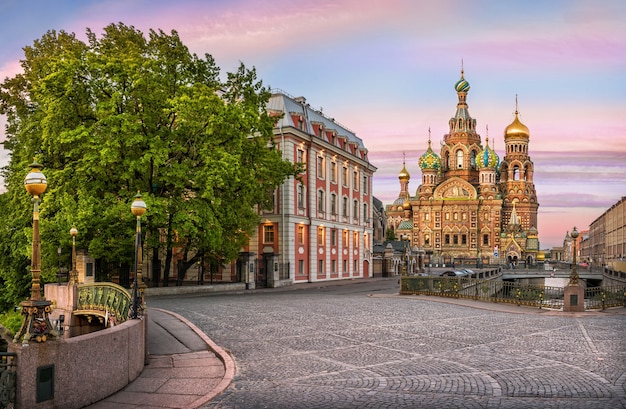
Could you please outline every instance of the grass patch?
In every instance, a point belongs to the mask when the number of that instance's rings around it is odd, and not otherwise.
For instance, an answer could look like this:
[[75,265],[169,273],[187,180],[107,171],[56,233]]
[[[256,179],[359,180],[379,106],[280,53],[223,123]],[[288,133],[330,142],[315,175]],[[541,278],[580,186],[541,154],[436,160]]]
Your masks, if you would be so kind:
[[18,332],[21,326],[23,321],[23,317],[20,311],[11,311],[1,314],[0,315],[0,325],[10,334],[7,334],[11,337]]

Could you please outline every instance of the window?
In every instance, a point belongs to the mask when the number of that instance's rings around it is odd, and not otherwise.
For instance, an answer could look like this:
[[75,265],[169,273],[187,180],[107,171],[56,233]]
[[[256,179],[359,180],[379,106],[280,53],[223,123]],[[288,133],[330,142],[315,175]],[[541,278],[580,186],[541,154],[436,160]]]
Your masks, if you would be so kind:
[[358,248],[359,242],[359,233],[355,231],[353,235],[353,243],[355,248]]
[[298,273],[299,275],[303,275],[305,274],[304,267],[304,260],[299,260],[298,263]]
[[483,237],[483,245],[489,245],[489,236],[488,234],[484,234]]
[[319,191],[318,192],[318,212],[324,213],[323,212],[325,211],[325,207],[324,205],[325,203],[324,192],[325,191],[321,190]]
[[453,245],[457,245],[459,244],[459,240],[457,239],[459,239],[458,235],[454,234],[456,235],[453,235]]
[[444,243],[447,245],[451,244],[450,243],[450,235],[448,234],[446,234],[444,239]]
[[369,218],[368,211],[368,207],[367,203],[364,203],[363,208],[363,220],[366,222],[368,222]]
[[342,214],[344,217],[348,217],[348,199],[347,197],[343,197],[342,204]]
[[325,230],[324,227],[319,227],[318,230],[318,245],[323,247],[325,238],[324,235]]
[[305,163],[304,155],[304,151],[302,149],[298,149],[297,152],[296,161],[299,163]]
[[263,226],[264,236],[264,243],[273,243],[274,241],[274,225],[265,225]]
[[430,237],[429,235],[425,235],[424,238],[424,244],[426,245],[430,245]]
[[332,247],[336,247],[337,245],[337,229],[331,229],[331,245]]
[[331,213],[332,215],[336,215],[337,213],[337,198],[335,193],[331,194]]
[[349,243],[348,242],[348,230],[344,230],[343,233],[343,239],[342,246],[345,248],[347,248]]
[[331,260],[331,273],[334,274],[338,271],[336,269],[337,265],[337,261],[335,260]]
[[324,273],[324,261],[325,260],[321,259],[319,260],[318,261],[318,274],[320,274]]
[[318,178],[323,179],[325,179],[325,161],[323,156],[318,156],[317,163],[317,174]]
[[297,190],[297,204],[298,208],[303,209],[305,208],[305,187],[303,184],[299,184]]
[[513,169],[513,180],[520,180],[520,169],[518,165],[515,165]]
[[463,168],[463,151],[459,149],[456,153],[457,161],[457,168],[459,169]]
[[347,264],[347,260],[343,260],[343,273],[346,273],[348,270]]
[[357,200],[355,200],[353,204],[353,217],[356,219],[354,220],[358,220],[359,212],[359,205]]
[[297,235],[298,239],[298,244],[302,244],[301,245],[305,243],[305,226],[299,224],[298,229]]
[[367,176],[363,176],[363,190],[364,194],[368,194],[369,189],[368,188],[368,183],[369,181]]
[[463,244],[463,245],[467,244],[467,236],[466,234],[462,234],[461,237],[461,244]]
[[347,187],[348,185],[348,168],[347,166],[343,166],[342,173],[342,183],[344,187]]
[[335,162],[331,162],[331,182],[333,183],[337,183],[337,163]]
[[356,170],[354,170],[353,175],[353,189],[358,191],[359,189],[359,172]]

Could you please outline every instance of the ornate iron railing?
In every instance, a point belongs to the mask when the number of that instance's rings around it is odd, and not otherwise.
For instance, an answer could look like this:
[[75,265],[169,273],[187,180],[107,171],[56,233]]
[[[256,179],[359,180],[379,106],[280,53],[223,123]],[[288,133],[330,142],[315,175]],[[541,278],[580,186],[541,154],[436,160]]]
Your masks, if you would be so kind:
[[125,288],[113,283],[100,282],[92,284],[83,284],[78,286],[78,302],[74,314],[81,315],[96,315],[113,319],[118,323],[126,321],[129,316],[129,311],[131,304],[131,296]]
[[[400,295],[428,295],[457,298],[468,298],[492,302],[509,303],[544,308],[559,309],[563,308],[564,288],[556,287],[533,285],[497,280],[484,280],[467,278],[402,276],[401,281]],[[600,288],[587,288],[585,294],[585,309],[598,309],[619,306],[626,306],[626,285]]]
[[0,352],[0,408],[4,409],[7,408],[13,408],[15,403],[16,391],[16,353]]

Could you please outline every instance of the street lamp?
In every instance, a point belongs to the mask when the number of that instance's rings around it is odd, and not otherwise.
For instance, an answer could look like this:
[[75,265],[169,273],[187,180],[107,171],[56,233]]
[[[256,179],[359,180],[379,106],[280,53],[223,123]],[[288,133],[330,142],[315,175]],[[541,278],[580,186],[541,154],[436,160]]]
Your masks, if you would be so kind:
[[138,192],[131,206],[131,211],[136,217],[135,259],[135,271],[133,285],[132,302],[130,314],[130,319],[136,319],[140,318],[139,308],[142,301],[139,291],[139,281],[141,277],[141,263],[140,259],[142,259],[141,246],[141,216],[145,213],[147,208],[146,203],[142,200],[140,192]]
[[41,251],[39,227],[39,209],[40,197],[45,191],[47,187],[47,181],[45,176],[41,171],[42,165],[35,161],[29,165],[31,169],[25,178],[24,185],[27,192],[33,196],[33,230],[32,247],[31,268],[32,282],[30,299],[24,301],[20,303],[24,320],[20,329],[14,338],[13,342],[18,342],[23,335],[23,345],[27,345],[30,340],[34,339],[38,342],[45,342],[48,336],[57,336],[49,320],[49,314],[52,310],[50,301],[42,299],[41,294],[40,276],[41,270]]
[[407,245],[409,238],[409,236],[405,234],[401,236],[402,242],[403,240],[404,258],[404,262],[402,275],[408,275],[408,261],[409,261],[407,249]]
[[76,251],[75,238],[79,231],[73,225],[69,232],[72,237],[72,269],[70,273],[70,278],[68,284],[78,285],[78,272],[76,266]]
[[578,283],[579,276],[577,271],[576,248],[576,240],[579,235],[579,233],[576,228],[575,226],[573,230],[570,235],[573,240],[572,242],[573,246],[573,264],[572,268],[569,279],[570,277],[569,285],[577,285]]

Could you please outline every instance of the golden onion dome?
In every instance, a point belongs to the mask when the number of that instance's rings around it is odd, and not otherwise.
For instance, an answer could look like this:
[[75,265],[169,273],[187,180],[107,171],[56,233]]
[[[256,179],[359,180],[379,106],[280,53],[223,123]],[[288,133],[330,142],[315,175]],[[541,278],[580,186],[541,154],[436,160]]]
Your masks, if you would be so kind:
[[510,137],[522,137],[528,139],[529,137],[529,129],[519,120],[519,116],[517,110],[515,113],[515,118],[513,122],[505,128],[504,134],[505,138]]
[[410,175],[406,168],[404,164],[403,167],[398,176],[399,179],[402,180],[408,180],[410,179]]
[[411,210],[412,207],[408,199],[406,199],[402,205],[403,210]]

